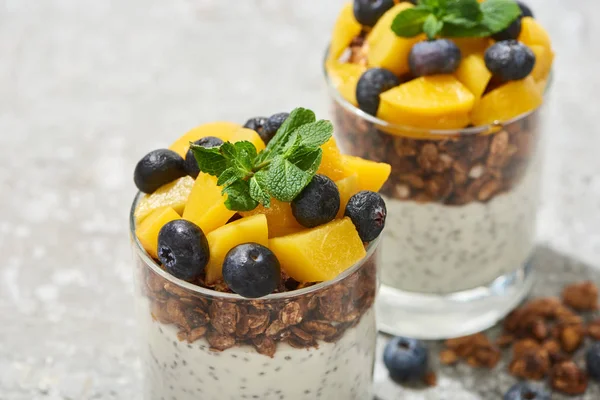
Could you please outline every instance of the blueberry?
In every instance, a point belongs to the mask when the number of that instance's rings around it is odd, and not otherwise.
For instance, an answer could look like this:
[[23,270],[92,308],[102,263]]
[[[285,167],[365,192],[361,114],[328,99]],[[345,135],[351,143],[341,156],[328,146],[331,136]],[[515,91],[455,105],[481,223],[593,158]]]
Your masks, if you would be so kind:
[[426,374],[428,369],[428,360],[429,356],[427,348],[419,341],[415,339],[400,337],[395,337],[389,341],[385,348],[383,360],[389,372],[391,378],[399,382],[406,382],[422,380]]
[[369,242],[377,238],[384,228],[387,214],[386,204],[380,195],[371,191],[361,191],[350,198],[345,210],[345,216],[350,217],[358,232],[360,237],[363,242]]
[[522,26],[521,21],[521,17],[519,17],[514,21],[505,29],[492,35],[492,38],[497,41],[511,40],[515,40],[520,36]]
[[357,83],[356,92],[357,101],[360,109],[369,114],[376,116],[380,101],[379,95],[384,92],[400,84],[400,80],[391,71],[381,68],[373,68],[364,72]]
[[517,5],[518,4],[520,8],[522,13],[521,16],[524,17],[534,17],[533,13],[530,7],[520,1],[517,1]]
[[263,136],[263,130],[264,126],[266,123],[268,118],[266,117],[255,117],[246,121],[246,122],[243,127],[249,129],[253,130],[258,133],[261,138],[265,143],[267,142]]
[[523,79],[531,73],[535,65],[536,60],[535,55],[530,48],[520,42],[513,40],[508,41],[501,41],[496,43],[488,48],[485,53],[485,62],[488,69],[495,77],[504,82],[514,80],[518,80]]
[[158,258],[167,271],[175,277],[188,281],[192,281],[198,278],[204,270],[209,260],[210,253],[207,240],[201,228],[193,223],[186,220],[181,219],[172,221],[166,224],[160,229],[158,240]]
[[247,298],[256,298],[265,296],[273,292],[279,285],[281,274],[280,264],[277,258],[268,248],[256,243],[247,243],[236,246],[227,253],[223,265],[223,278],[231,290],[240,295]]
[[519,382],[511,387],[504,395],[503,400],[551,400],[550,394],[540,387],[532,384],[528,382]]
[[586,364],[588,373],[591,378],[597,381],[600,381],[600,342],[596,342],[586,351]]
[[459,48],[453,41],[446,39],[439,39],[435,40],[418,42],[412,48],[409,55],[409,65],[412,75],[416,77],[421,76],[440,74],[450,74],[456,71],[461,61],[462,56]]
[[267,120],[263,126],[262,133],[260,131],[259,134],[266,145],[273,137],[281,126],[289,116],[289,113],[283,112],[282,113],[278,113],[271,116]]
[[390,9],[395,5],[394,0],[354,0],[354,16],[359,23],[365,26],[373,27],[381,17]]
[[[191,149],[189,149],[186,154],[185,163],[185,169],[187,174],[195,179],[198,175],[200,171],[198,165]],[[206,148],[218,147],[223,144],[223,140],[216,137],[211,136],[207,136],[198,140],[193,143]]]
[[292,212],[297,221],[304,227],[311,228],[332,221],[336,216],[340,207],[340,195],[337,185],[329,178],[323,175],[315,175],[312,180],[291,203]]
[[152,193],[162,186],[186,175],[183,158],[173,151],[165,149],[160,149],[151,152],[144,156],[138,163],[135,168],[134,175],[134,181],[138,189],[145,193]]

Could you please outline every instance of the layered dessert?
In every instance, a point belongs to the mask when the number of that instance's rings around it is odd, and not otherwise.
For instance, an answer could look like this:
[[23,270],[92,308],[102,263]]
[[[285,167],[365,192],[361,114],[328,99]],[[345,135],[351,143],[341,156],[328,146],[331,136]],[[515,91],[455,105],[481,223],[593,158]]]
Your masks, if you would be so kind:
[[337,139],[343,152],[392,165],[392,175],[383,187],[390,218],[384,239],[383,284],[403,291],[443,295],[487,285],[496,279],[523,267],[531,256],[539,194],[541,156],[539,111],[550,75],[554,54],[549,36],[525,4],[508,0],[458,0],[446,3],[423,0],[416,2],[379,1],[375,2],[357,0],[342,9],[335,26],[325,65],[326,75],[332,93]]
[[378,238],[383,229],[387,213],[383,199],[377,193],[390,173],[390,165],[341,155],[332,136],[333,127],[329,121],[317,121],[312,111],[299,108],[290,113],[280,113],[267,118],[251,118],[244,126],[223,122],[203,125],[187,133],[167,149],[154,150],[137,164],[133,178],[140,192],[132,210],[132,228],[136,258],[138,314],[142,332],[145,373],[145,398],[153,400],[172,399],[357,399],[370,399],[376,332],[373,304],[377,288]]

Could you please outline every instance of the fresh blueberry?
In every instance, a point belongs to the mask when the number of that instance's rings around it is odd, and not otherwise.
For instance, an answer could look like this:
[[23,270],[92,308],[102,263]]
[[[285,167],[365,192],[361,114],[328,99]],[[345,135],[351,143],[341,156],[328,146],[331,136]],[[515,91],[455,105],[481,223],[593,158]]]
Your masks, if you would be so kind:
[[535,55],[530,48],[520,42],[513,40],[501,41],[494,44],[487,49],[485,53],[485,62],[488,69],[495,77],[504,82],[514,80],[518,80],[523,79],[531,73],[535,65],[536,60]]
[[531,17],[533,18],[534,16],[532,11],[531,8],[524,3],[520,1],[517,1],[517,3],[521,9],[522,14],[520,15],[523,17]]
[[[186,154],[185,163],[185,169],[187,174],[195,179],[198,175],[200,171],[197,162],[191,149],[189,149]],[[216,137],[211,136],[207,136],[198,140],[193,143],[206,148],[218,147],[223,144],[223,140]]]
[[340,207],[340,195],[337,185],[329,178],[323,175],[315,175],[311,181],[291,203],[292,212],[297,221],[303,226],[309,228],[315,227],[331,221],[336,217]]
[[386,12],[394,6],[394,0],[354,0],[354,16],[359,23],[365,26],[373,27],[381,17]]
[[503,400],[550,400],[551,398],[549,393],[542,388],[537,385],[534,385],[528,382],[519,382],[511,387],[504,395]]
[[138,163],[135,168],[134,175],[134,181],[138,189],[145,193],[152,193],[162,186],[177,179],[186,175],[183,158],[173,151],[165,149],[160,149],[151,152],[144,156]]
[[429,356],[427,348],[419,340],[403,337],[395,337],[388,342],[385,348],[384,355],[384,363],[388,370],[391,378],[399,382],[421,381],[428,371],[428,360]]
[[209,260],[210,254],[207,240],[201,228],[193,223],[186,220],[181,219],[172,221],[166,224],[160,229],[158,240],[158,258],[168,272],[178,278],[188,281],[192,281],[198,278],[204,270]]
[[600,381],[600,342],[596,342],[587,350],[586,355],[586,364],[588,373],[591,378],[597,381]]
[[519,36],[521,32],[522,27],[521,20],[520,16],[512,22],[508,27],[503,30],[492,35],[492,38],[497,41],[512,40],[516,40]]
[[400,81],[397,76],[387,69],[379,68],[371,68],[364,72],[357,83],[356,92],[357,101],[360,109],[369,114],[376,115],[379,107],[380,99],[379,95],[384,92],[400,84]]
[[369,242],[377,238],[384,228],[387,214],[386,204],[380,195],[371,191],[361,191],[352,196],[348,202],[345,211],[345,216],[350,217],[358,232],[360,237],[363,242]]
[[266,123],[268,118],[266,117],[255,117],[250,119],[244,124],[244,128],[251,129],[258,133],[262,140],[266,143],[270,140],[270,138],[266,138],[264,134],[264,127]]
[[435,40],[418,42],[412,48],[409,55],[409,65],[412,75],[416,77],[421,76],[440,74],[450,74],[456,71],[461,61],[462,56],[459,47],[453,41],[446,39],[439,39]]
[[225,258],[222,271],[224,280],[232,291],[246,298],[256,298],[265,296],[273,292],[279,285],[281,274],[280,264],[274,253],[267,248],[257,243],[247,243],[236,246],[228,252]]
[[260,131],[259,134],[266,145],[271,140],[278,130],[289,116],[289,113],[285,112],[281,112],[283,113],[278,113],[271,116],[267,120],[263,126],[262,133]]

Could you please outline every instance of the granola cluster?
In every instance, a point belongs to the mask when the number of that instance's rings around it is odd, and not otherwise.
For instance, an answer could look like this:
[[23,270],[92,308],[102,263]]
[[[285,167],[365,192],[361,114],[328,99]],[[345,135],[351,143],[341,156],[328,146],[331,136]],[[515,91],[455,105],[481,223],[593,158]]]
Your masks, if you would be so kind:
[[153,271],[140,260],[138,267],[143,282],[142,293],[148,298],[153,319],[164,324],[174,324],[179,330],[178,339],[190,343],[205,338],[213,350],[222,351],[237,345],[251,345],[261,354],[272,357],[277,350],[277,343],[284,342],[295,348],[318,347],[318,341],[335,342],[349,329],[358,324],[363,314],[372,307],[376,292],[376,253],[360,267],[360,269],[337,283],[301,296],[294,296],[292,291],[289,299],[263,300],[238,299],[240,300],[219,299],[218,292],[215,297],[204,296],[181,287],[165,279]]
[[463,358],[470,366],[491,368],[495,367],[501,357],[500,348],[510,348],[510,362],[508,366],[509,372],[516,377],[529,380],[542,380],[549,377],[551,386],[554,390],[571,395],[581,394],[586,391],[588,379],[586,373],[573,360],[574,355],[584,344],[587,335],[594,340],[600,340],[600,320],[593,320],[586,324],[584,318],[575,311],[588,312],[598,310],[598,289],[595,284],[587,281],[566,286],[561,298],[551,297],[534,299],[513,311],[504,321],[503,332],[493,345],[487,336],[482,333],[446,341],[446,349],[439,353],[440,363],[447,365],[455,364]]
[[392,164],[392,174],[382,189],[382,193],[392,198],[422,202],[437,202],[449,205],[461,205],[473,202],[486,202],[498,195],[509,191],[519,183],[527,170],[538,146],[539,133],[537,128],[538,116],[536,112],[518,121],[504,125],[500,131],[489,134],[464,134],[452,136],[418,137],[411,132],[393,134],[383,131],[378,126],[363,119],[335,102],[333,112],[336,124],[336,131],[339,145],[346,153],[377,161]]

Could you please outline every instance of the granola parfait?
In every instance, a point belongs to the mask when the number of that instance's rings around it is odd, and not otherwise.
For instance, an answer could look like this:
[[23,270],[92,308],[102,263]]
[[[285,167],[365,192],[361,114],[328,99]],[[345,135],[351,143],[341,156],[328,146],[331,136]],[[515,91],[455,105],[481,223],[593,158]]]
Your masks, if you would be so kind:
[[378,303],[380,328],[388,333],[430,339],[459,336],[482,330],[494,324],[519,303],[530,289],[533,277],[529,262],[534,245],[542,159],[540,112],[554,57],[549,36],[525,4],[511,0],[455,0],[446,2],[427,0],[409,2],[356,0],[344,6],[337,20],[325,62],[325,74],[333,102],[333,114],[337,140],[343,152],[393,166],[390,178],[381,189],[389,210],[389,222],[383,240],[382,290]]
[[300,399],[363,399],[372,398],[372,380],[376,335],[374,301],[378,286],[377,273],[379,236],[385,226],[386,206],[378,191],[390,174],[390,166],[340,154],[332,135],[333,127],[329,121],[317,121],[313,112],[299,107],[290,113],[280,113],[267,118],[252,118],[244,126],[223,122],[203,125],[187,133],[168,149],[155,150],[141,159],[133,175],[139,191],[131,211],[131,229],[136,265],[136,300],[142,339],[146,400]]

